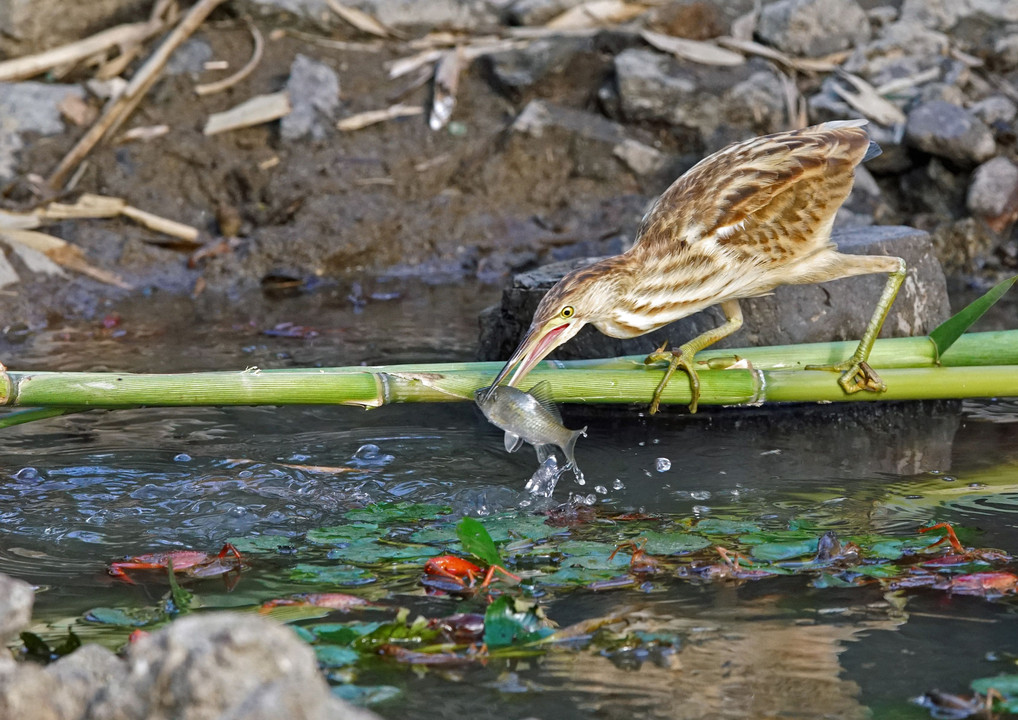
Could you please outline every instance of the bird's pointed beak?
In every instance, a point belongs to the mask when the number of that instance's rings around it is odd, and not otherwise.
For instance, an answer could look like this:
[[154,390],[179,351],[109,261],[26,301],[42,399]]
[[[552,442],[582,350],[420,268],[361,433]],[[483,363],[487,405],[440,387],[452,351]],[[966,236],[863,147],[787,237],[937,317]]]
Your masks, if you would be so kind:
[[491,384],[484,398],[486,401],[492,389],[500,384],[512,372],[508,385],[512,386],[517,385],[530,370],[558,346],[573,336],[579,328],[574,328],[571,322],[559,320],[540,326],[532,325],[524,339]]

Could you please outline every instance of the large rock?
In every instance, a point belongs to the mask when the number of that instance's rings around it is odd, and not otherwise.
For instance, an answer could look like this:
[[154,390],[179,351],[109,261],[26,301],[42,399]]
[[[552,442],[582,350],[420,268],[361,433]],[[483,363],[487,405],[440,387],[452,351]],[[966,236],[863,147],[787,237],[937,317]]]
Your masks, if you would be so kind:
[[562,71],[581,53],[589,53],[594,50],[593,38],[580,36],[539,39],[525,46],[491,53],[482,57],[481,62],[496,87],[513,98],[518,98],[529,88],[549,76]]
[[956,28],[962,21],[994,23],[1018,23],[1018,4],[1013,0],[903,0],[900,16],[902,22],[913,23],[937,30],[948,31]]
[[1010,160],[1002,156],[998,156],[979,166],[974,173],[967,194],[967,208],[973,215],[984,219],[995,232],[1002,233],[1018,219],[1018,167]]
[[932,155],[944,158],[960,165],[973,165],[986,161],[996,153],[996,144],[993,134],[985,124],[964,108],[944,101],[936,100],[916,106],[909,114],[906,126],[906,139],[909,144]]
[[[868,275],[815,285],[779,286],[773,295],[741,301],[745,322],[742,329],[717,345],[731,347],[860,339],[886,281],[885,275]],[[901,256],[908,266],[908,275],[883,326],[882,337],[924,335],[950,315],[945,279],[927,233],[910,228],[880,226],[842,232],[833,237],[842,252]],[[480,360],[506,360],[528,327],[539,300],[566,272],[582,263],[559,263],[515,276],[511,287],[504,291],[501,305],[485,311],[481,318]],[[662,329],[628,341],[607,337],[592,327],[585,327],[573,340],[560,347],[552,357],[560,359],[603,357],[647,353],[666,341],[679,344],[723,323],[723,315],[717,307],[678,321]]]
[[211,613],[189,616],[171,623],[168,627],[130,645],[127,655],[127,676],[116,686],[105,685],[93,700],[86,716],[90,720],[203,720],[211,718],[238,720],[297,718],[301,720],[376,719],[375,714],[350,707],[332,695],[317,666],[314,651],[286,627],[257,616],[228,613]]
[[[751,134],[764,134],[781,129],[785,116],[782,83],[773,71],[756,62],[734,67],[713,67],[679,60],[657,52],[643,49],[627,49],[615,57],[616,82],[620,112],[627,121],[655,121],[695,129],[709,146],[715,146],[712,137],[726,126],[747,130]],[[740,137],[725,137],[729,141]]]
[[91,33],[125,20],[140,20],[146,18],[152,7],[151,0],[90,0],[84,3],[77,0],[0,0],[0,58],[5,54],[13,56],[35,52],[82,38]]
[[867,41],[870,36],[869,23],[865,13],[855,0],[779,0],[764,7],[760,15],[757,30],[758,35],[767,43],[793,55],[820,56],[851,48]]
[[0,647],[17,638],[20,632],[29,624],[34,600],[34,592],[32,586],[23,581],[0,574]]
[[17,166],[17,154],[25,145],[27,133],[50,135],[62,133],[65,129],[60,110],[61,103],[70,96],[84,99],[84,90],[79,86],[33,82],[11,83],[0,83],[0,183],[14,176]]

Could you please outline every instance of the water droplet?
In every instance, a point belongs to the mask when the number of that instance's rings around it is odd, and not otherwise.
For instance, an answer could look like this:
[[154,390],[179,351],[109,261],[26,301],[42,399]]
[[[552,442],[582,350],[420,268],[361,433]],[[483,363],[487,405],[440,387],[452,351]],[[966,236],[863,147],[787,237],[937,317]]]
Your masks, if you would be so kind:
[[188,462],[192,460],[192,458],[189,454],[185,453],[181,453],[174,456],[173,461],[176,462]]
[[617,477],[612,484],[613,489],[617,490],[621,490],[625,488],[624,483]]
[[593,505],[596,503],[597,499],[595,494],[591,493],[586,496],[585,501],[587,505]]
[[707,500],[711,498],[711,491],[701,490],[703,491],[694,491],[690,493],[690,497],[695,500]]
[[656,461],[655,467],[658,472],[665,472],[671,469],[671,463],[670,459],[662,457],[658,457]]
[[606,487],[602,485],[597,485],[594,489],[597,494],[605,495],[608,492]]
[[237,505],[229,509],[227,513],[229,516],[237,518],[242,517],[247,514],[248,511],[246,507],[241,505]]
[[14,479],[19,480],[24,480],[29,481],[39,479],[39,472],[33,467],[24,467],[16,472],[13,476]]
[[709,515],[711,511],[711,507],[702,505],[697,505],[692,508],[694,515],[699,516],[704,516]]
[[377,467],[386,465],[394,460],[394,456],[382,452],[380,447],[372,443],[368,443],[361,446],[354,454],[352,458],[351,464],[358,467],[371,466]]

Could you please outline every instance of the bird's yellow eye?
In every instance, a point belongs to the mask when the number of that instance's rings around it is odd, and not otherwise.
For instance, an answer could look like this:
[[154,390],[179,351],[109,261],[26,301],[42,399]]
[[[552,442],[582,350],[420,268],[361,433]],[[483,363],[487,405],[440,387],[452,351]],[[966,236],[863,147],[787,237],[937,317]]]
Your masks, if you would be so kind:
[[575,312],[574,308],[571,306],[565,306],[561,311],[560,315],[564,318],[569,318],[573,316]]

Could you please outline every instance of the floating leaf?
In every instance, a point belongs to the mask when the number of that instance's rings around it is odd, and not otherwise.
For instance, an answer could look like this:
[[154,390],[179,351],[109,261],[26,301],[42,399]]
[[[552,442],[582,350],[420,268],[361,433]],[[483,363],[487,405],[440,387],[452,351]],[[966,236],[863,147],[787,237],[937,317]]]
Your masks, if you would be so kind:
[[698,535],[681,532],[667,532],[649,531],[642,535],[648,539],[644,549],[647,553],[665,555],[686,554],[710,546],[710,541]]
[[149,608],[128,609],[100,607],[88,611],[83,618],[88,622],[125,627],[141,627],[165,620],[165,615],[157,610]]
[[176,579],[174,570],[172,557],[167,560],[167,571],[170,590],[166,603],[166,609],[169,614],[184,614],[190,611],[192,602],[194,598],[194,594],[181,587]]
[[988,693],[991,688],[995,690],[1006,698],[1011,699],[1018,697],[1018,674],[1004,674],[993,677],[983,678],[976,679],[970,682],[970,688],[974,691],[984,695]]
[[974,301],[933,330],[929,335],[936,348],[938,359],[942,356],[960,336],[964,333],[1018,281],[1018,274],[997,284],[981,297]]
[[307,581],[338,585],[353,586],[366,584],[376,581],[376,577],[366,570],[348,565],[319,566],[310,564],[298,564],[291,570],[289,575],[290,579],[298,581]]
[[760,528],[758,524],[748,521],[743,521],[709,517],[698,521],[693,528],[697,533],[707,535],[735,535],[758,532]]
[[457,526],[456,531],[464,550],[490,566],[504,564],[488,531],[483,524],[474,518],[463,517]]
[[398,520],[405,521],[434,520],[451,512],[451,507],[436,504],[400,503],[383,502],[359,509],[347,511],[344,515],[347,520],[370,522],[382,524]]
[[299,543],[296,539],[281,535],[263,535],[257,536],[231,538],[227,541],[243,554],[250,553],[268,552],[283,554],[292,554]]
[[380,622],[355,622],[351,623],[323,623],[304,627],[313,634],[313,637],[323,642],[336,645],[349,645],[358,639],[375,631],[384,624]]
[[309,542],[321,545],[331,545],[344,543],[365,538],[377,538],[379,534],[379,527],[376,523],[368,522],[354,522],[349,524],[324,527],[308,531],[306,537]]
[[387,685],[363,686],[344,684],[332,689],[333,694],[342,699],[353,704],[363,706],[385,701],[398,696],[401,692],[397,687]]
[[814,537],[806,540],[792,540],[785,542],[767,542],[758,544],[752,547],[750,552],[754,559],[769,562],[773,562],[798,558],[809,555],[815,555],[818,549],[819,538]]
[[489,605],[485,614],[485,622],[484,643],[490,647],[529,643],[551,634],[551,630],[536,612],[536,604],[528,603],[503,595]]
[[340,667],[353,664],[359,659],[359,653],[354,649],[337,645],[316,645],[314,649],[319,664],[327,668],[331,668]]
[[360,540],[349,543],[347,546],[330,550],[327,556],[331,559],[339,559],[358,564],[374,564],[382,561],[413,560],[434,556],[434,548],[429,546],[405,545],[386,543],[382,543],[375,540]]
[[430,627],[426,617],[417,617],[413,622],[408,624],[409,611],[402,609],[394,621],[382,624],[376,629],[354,641],[352,646],[361,651],[372,651],[385,644],[399,640],[401,645],[407,645],[406,641],[413,641],[418,645],[428,644],[437,639],[440,633],[439,629]]
[[552,535],[566,533],[563,529],[550,526],[541,517],[520,516],[513,514],[493,516],[484,518],[480,521],[495,542],[503,542],[512,538],[542,539]]

